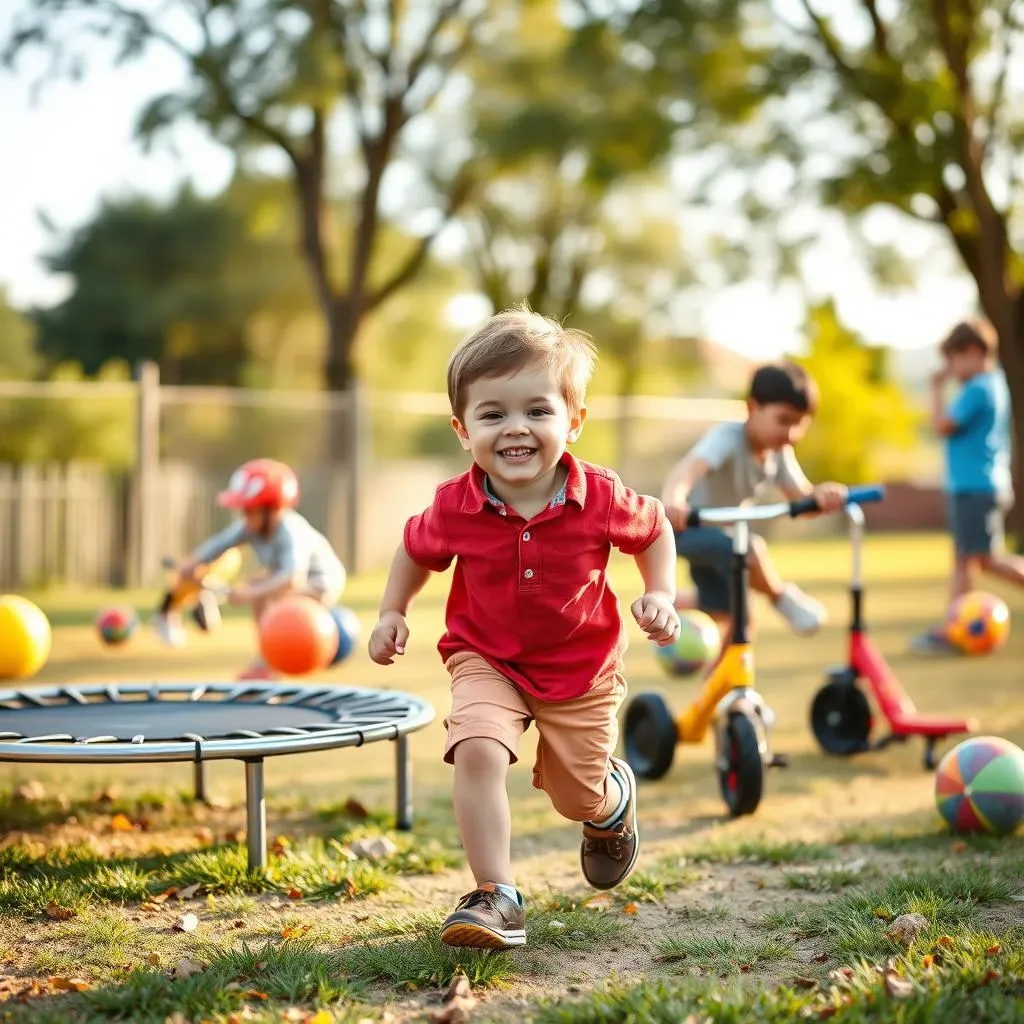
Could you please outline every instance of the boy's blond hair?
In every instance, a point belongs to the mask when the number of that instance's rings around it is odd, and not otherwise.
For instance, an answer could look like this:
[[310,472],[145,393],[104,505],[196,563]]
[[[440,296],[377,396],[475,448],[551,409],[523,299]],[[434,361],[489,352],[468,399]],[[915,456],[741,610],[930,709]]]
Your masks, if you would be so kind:
[[987,357],[995,356],[998,349],[998,337],[991,323],[983,319],[975,319],[958,323],[949,333],[941,343],[940,348],[942,355],[946,357],[973,349],[981,350]]
[[474,381],[511,375],[532,364],[541,363],[550,367],[558,378],[564,400],[573,415],[582,408],[596,359],[596,349],[587,333],[565,327],[552,319],[523,306],[504,311],[493,316],[480,328],[461,342],[450,357],[447,368],[447,388],[453,415],[462,420],[467,390]]

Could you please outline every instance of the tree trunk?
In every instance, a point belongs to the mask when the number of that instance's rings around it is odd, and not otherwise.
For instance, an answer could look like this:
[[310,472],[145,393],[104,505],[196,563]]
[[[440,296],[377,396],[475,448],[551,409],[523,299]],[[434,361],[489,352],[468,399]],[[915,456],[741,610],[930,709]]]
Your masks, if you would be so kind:
[[1000,358],[1011,396],[1013,455],[1013,477],[1016,500],[1007,517],[1007,530],[1012,535],[1014,548],[1020,552],[1024,546],[1024,317],[1020,316],[1019,309],[1014,319],[1012,335],[1000,334]]

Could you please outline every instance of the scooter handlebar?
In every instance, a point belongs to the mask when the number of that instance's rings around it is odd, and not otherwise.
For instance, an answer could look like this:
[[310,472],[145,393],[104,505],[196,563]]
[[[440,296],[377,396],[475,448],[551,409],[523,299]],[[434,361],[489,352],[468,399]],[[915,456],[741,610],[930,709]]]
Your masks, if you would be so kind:
[[[885,486],[880,485],[867,485],[848,488],[846,505],[860,505],[879,502],[885,498]],[[812,495],[790,503],[790,516],[795,517],[819,511],[818,503]]]

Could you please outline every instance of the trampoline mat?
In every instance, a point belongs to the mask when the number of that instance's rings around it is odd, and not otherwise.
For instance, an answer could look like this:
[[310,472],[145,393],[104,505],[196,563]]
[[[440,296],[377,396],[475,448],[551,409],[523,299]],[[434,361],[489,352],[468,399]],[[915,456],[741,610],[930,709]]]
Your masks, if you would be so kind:
[[[323,710],[313,707],[254,704],[240,702],[144,700],[7,709],[0,708],[0,734],[11,733],[26,737],[68,734],[78,737],[91,736],[114,736],[127,743],[137,736],[144,736],[147,742],[180,740],[191,734],[207,739],[228,738],[249,732],[264,733],[280,729],[322,729],[326,726],[345,728],[337,707]],[[357,731],[365,722],[353,721],[351,731]]]

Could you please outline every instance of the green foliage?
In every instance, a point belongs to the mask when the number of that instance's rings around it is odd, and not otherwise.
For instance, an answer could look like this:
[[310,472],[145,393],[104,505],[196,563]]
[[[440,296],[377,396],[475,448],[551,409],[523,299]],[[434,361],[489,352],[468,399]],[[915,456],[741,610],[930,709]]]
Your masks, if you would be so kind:
[[34,378],[38,368],[38,359],[35,349],[35,331],[32,323],[28,318],[10,305],[6,290],[0,285],[0,380],[7,379],[24,380]]
[[831,302],[811,310],[809,319],[810,351],[800,362],[817,382],[820,392],[820,407],[806,436],[799,446],[799,458],[811,480],[836,480],[850,484],[869,482],[884,474],[880,456],[887,449],[907,449],[914,443],[917,416],[898,387],[886,378],[884,366],[885,351],[870,347],[841,324]]

